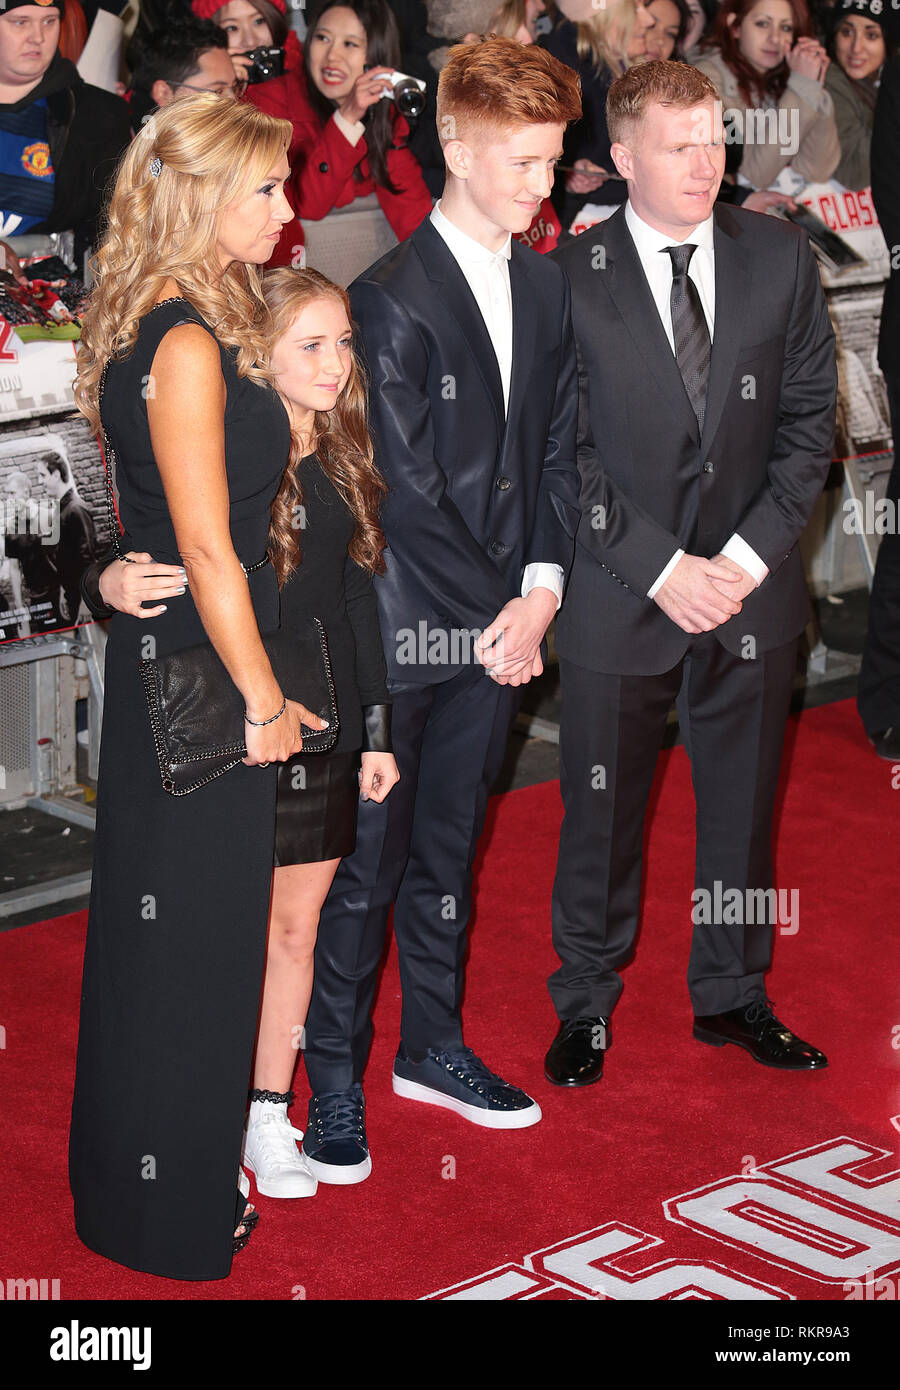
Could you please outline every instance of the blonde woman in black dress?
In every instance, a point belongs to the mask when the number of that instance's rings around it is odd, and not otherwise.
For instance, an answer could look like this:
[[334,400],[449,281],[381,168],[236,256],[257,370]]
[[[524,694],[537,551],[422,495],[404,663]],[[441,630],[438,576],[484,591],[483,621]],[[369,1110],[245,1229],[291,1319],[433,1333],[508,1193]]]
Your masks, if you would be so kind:
[[[94,1250],[131,1268],[185,1280],[223,1278],[254,1223],[237,1188],[243,1123],[263,965],[273,846],[276,764],[301,750],[301,723],[323,726],[301,706],[285,699],[269,665],[259,633],[278,627],[278,582],[265,556],[270,509],[287,461],[292,427],[267,370],[259,274],[292,212],[284,196],[291,126],[245,105],[198,93],[159,111],[135,139],[120,163],[79,354],[76,403],[97,428],[99,377],[108,362],[101,414],[115,452],[124,550],[151,553],[181,577],[151,625],[142,614],[115,613],[109,631],[91,905],[86,949],[69,1167],[78,1236]],[[247,757],[242,765],[182,798],[163,791],[137,661],[211,640],[245,700]]]
[[[303,1135],[289,1123],[290,1089],[310,997],[319,913],[341,858],[354,850],[359,797],[382,801],[399,777],[390,748],[390,721],[385,666],[372,577],[381,570],[384,541],[377,514],[384,487],[372,459],[363,386],[352,347],[347,293],[313,270],[278,269],[264,276],[263,291],[270,310],[270,364],[291,422],[291,458],[273,508],[268,547],[281,588],[281,625],[285,629],[308,616],[322,617],[327,632],[341,723],[338,741],[331,753],[294,757],[281,764],[278,774],[275,864],[265,980],[244,1158],[264,1196],[297,1198],[314,1194],[317,1180],[295,1142]],[[106,606],[149,617],[162,612],[180,583],[177,569],[134,551],[133,564],[90,567],[83,588],[90,607],[101,617]]]

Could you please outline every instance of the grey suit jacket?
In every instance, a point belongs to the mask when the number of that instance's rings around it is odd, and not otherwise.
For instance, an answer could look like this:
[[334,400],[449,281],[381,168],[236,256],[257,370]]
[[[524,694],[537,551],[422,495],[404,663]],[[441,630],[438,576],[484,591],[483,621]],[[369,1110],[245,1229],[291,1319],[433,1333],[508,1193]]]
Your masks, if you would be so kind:
[[824,483],[831,459],[836,399],[834,340],[816,263],[806,235],[782,220],[717,203],[714,214],[715,323],[702,438],[622,210],[552,254],[570,281],[579,378],[578,466],[581,477],[581,512],[575,558],[557,628],[559,654],[590,669],[622,674],[658,674],[676,665],[691,639],[646,594],[677,549],[712,557],[737,531],[771,571],[734,619],[715,630],[720,642],[736,655],[758,655],[799,635],[808,620],[809,602],[797,543]]

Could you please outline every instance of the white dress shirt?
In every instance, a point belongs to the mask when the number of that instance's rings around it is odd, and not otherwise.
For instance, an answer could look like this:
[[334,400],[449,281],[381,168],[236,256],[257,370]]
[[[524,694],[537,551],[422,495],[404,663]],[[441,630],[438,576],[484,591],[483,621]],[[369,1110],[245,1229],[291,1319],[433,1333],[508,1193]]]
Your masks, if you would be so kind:
[[[497,252],[491,251],[459,228],[444,215],[439,200],[430,214],[432,224],[443,239],[457,262],[471,290],[483,318],[496,356],[502,384],[505,413],[508,408],[511,376],[513,337],[512,300],[509,273],[509,260],[511,256],[511,235]],[[550,562],[534,562],[524,568],[521,592],[523,598],[535,587],[545,587],[555,594],[558,608],[562,599],[562,567]]]
[[[639,217],[629,201],[626,205],[624,217],[636,249],[671,349],[676,354],[671,316],[672,261],[665,248],[674,244],[671,237],[656,230]],[[688,275],[696,286],[712,342],[714,337],[715,297],[714,220],[711,215],[682,240],[697,246],[691,258]],[[753,577],[758,588],[768,573],[768,569],[757,553],[735,532],[721,550],[722,555],[739,565]],[[678,549],[648,591],[648,597],[652,599],[684,554],[683,549]]]

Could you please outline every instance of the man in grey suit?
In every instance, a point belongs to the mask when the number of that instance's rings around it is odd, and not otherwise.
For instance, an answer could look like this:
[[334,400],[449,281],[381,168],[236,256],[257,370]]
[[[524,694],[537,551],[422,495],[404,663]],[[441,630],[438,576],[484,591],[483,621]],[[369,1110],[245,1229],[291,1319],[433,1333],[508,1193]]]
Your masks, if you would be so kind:
[[571,284],[580,391],[578,445],[582,512],[571,576],[556,627],[562,686],[560,757],[565,813],[553,899],[553,942],[562,963],[549,982],[561,1026],[544,1062],[547,1078],[557,1085],[585,1085],[600,1079],[622,967],[632,954],[638,925],[644,817],[667,712],[676,699],[697,798],[697,852],[689,983],[696,1039],[719,1046],[732,1041],[765,1065],[788,1069],[821,1069],[827,1058],[776,1019],[765,993],[777,907],[771,860],[772,818],[798,643],[810,606],[797,542],[821,490],[831,456],[836,389],[833,337],[814,258],[806,236],[789,223],[715,202],[725,158],[721,105],[704,75],[682,63],[653,62],[630,69],[609,91],[608,112],[613,158],[630,191],[625,207],[554,254]]

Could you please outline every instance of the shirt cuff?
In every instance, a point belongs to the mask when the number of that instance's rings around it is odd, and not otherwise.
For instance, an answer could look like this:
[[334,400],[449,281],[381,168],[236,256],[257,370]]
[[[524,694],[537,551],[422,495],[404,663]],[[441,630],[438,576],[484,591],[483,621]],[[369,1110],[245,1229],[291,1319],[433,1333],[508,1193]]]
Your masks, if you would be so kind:
[[365,125],[361,122],[350,123],[339,111],[334,111],[333,118],[339,130],[344,136],[350,144],[355,146],[365,133]]
[[683,549],[679,549],[675,553],[649,590],[646,597],[653,599],[660,588],[667,579],[677,564],[685,553]]
[[525,567],[522,581],[521,596],[525,599],[534,587],[543,587],[554,593],[556,597],[558,610],[562,602],[563,588],[563,568],[557,564],[549,562],[533,562]]
[[726,558],[737,564],[750,574],[758,588],[769,573],[768,568],[753,549],[735,532],[722,548],[720,553]]

